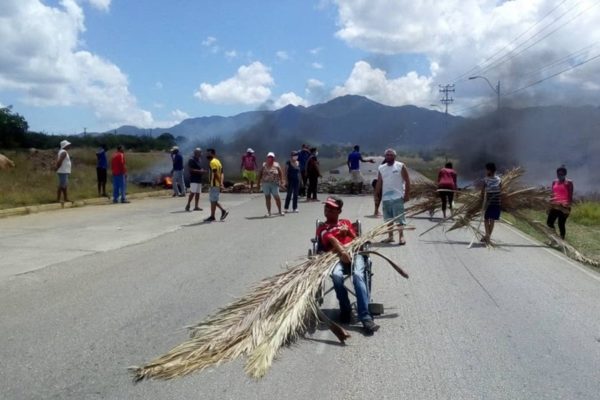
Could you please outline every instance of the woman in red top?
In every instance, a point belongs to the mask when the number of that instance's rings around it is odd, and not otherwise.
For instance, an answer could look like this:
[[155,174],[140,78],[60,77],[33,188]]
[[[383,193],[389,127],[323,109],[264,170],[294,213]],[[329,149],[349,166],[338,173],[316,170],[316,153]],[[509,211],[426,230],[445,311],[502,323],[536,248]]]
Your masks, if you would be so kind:
[[559,232],[562,239],[564,239],[566,234],[566,221],[570,213],[573,200],[574,185],[571,180],[566,179],[567,170],[563,165],[557,169],[557,179],[552,182],[552,193],[551,207],[548,213],[547,224],[551,229],[555,229],[554,223],[558,219]]
[[448,204],[450,210],[452,211],[453,205],[453,198],[454,192],[457,188],[457,175],[455,171],[451,162],[447,162],[444,168],[440,169],[438,176],[438,192],[440,196],[442,203],[442,208],[443,218],[446,219],[446,209]]

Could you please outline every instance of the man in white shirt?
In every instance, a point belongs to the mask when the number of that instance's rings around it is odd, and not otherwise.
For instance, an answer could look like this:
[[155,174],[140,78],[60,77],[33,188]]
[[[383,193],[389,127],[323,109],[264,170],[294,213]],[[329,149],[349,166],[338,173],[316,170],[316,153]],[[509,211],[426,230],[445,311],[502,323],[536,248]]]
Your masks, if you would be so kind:
[[[382,208],[384,221],[397,224],[399,233],[399,245],[406,244],[403,235],[403,226],[406,224],[404,214],[404,203],[409,200],[410,186],[410,180],[407,169],[403,163],[396,160],[396,151],[392,149],[386,149],[384,156],[385,158],[384,163],[379,166],[378,178],[375,193],[381,193]],[[391,230],[388,238],[384,241],[389,243],[393,242],[393,231]]]
[[57,202],[61,202],[61,192],[63,195],[63,203],[69,201],[67,193],[68,179],[71,172],[71,161],[67,149],[70,148],[71,143],[66,140],[60,141],[60,149],[57,156],[56,170],[58,177]]

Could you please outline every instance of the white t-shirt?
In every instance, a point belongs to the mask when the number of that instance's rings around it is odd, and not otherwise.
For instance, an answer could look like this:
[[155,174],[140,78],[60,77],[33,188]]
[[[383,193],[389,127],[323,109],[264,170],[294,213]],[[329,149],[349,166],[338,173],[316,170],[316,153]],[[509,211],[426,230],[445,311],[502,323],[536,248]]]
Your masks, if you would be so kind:
[[383,164],[378,167],[379,172],[382,178],[382,201],[400,199],[404,199],[404,187],[405,183],[401,173],[404,166],[403,162],[396,161],[391,166],[386,163]]
[[72,173],[71,172],[71,161],[69,155],[67,151],[63,149],[61,149],[58,153],[57,161],[61,157],[62,153],[65,153],[66,155],[61,164],[61,165],[57,171],[57,173],[68,174]]

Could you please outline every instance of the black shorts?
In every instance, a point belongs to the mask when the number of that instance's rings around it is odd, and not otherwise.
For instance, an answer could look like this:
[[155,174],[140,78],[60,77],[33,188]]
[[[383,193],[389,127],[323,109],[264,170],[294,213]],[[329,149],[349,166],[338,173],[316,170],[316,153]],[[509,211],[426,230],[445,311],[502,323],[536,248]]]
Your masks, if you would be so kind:
[[98,183],[106,183],[107,181],[107,169],[103,168],[98,168],[97,166],[96,170],[97,174],[97,179]]

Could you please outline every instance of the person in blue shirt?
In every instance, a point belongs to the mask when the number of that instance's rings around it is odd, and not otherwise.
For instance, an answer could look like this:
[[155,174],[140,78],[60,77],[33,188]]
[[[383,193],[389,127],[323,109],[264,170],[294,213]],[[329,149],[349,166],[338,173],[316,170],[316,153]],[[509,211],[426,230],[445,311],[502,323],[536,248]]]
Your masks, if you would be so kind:
[[360,162],[368,162],[372,163],[376,162],[372,159],[363,159],[362,155],[361,155],[359,146],[355,145],[352,152],[348,155],[347,163],[351,177],[351,184],[350,188],[351,194],[355,194],[355,186],[357,186],[359,194],[362,194],[363,178],[360,172]]
[[301,177],[301,183],[298,195],[302,197],[306,195],[307,181],[308,177],[307,172],[307,162],[311,155],[308,144],[302,144],[302,148],[298,153],[298,159]]
[[107,172],[108,163],[106,154],[107,146],[103,144],[96,152],[97,162],[96,170],[97,174],[97,183],[98,195],[103,197],[107,196],[106,192]]

